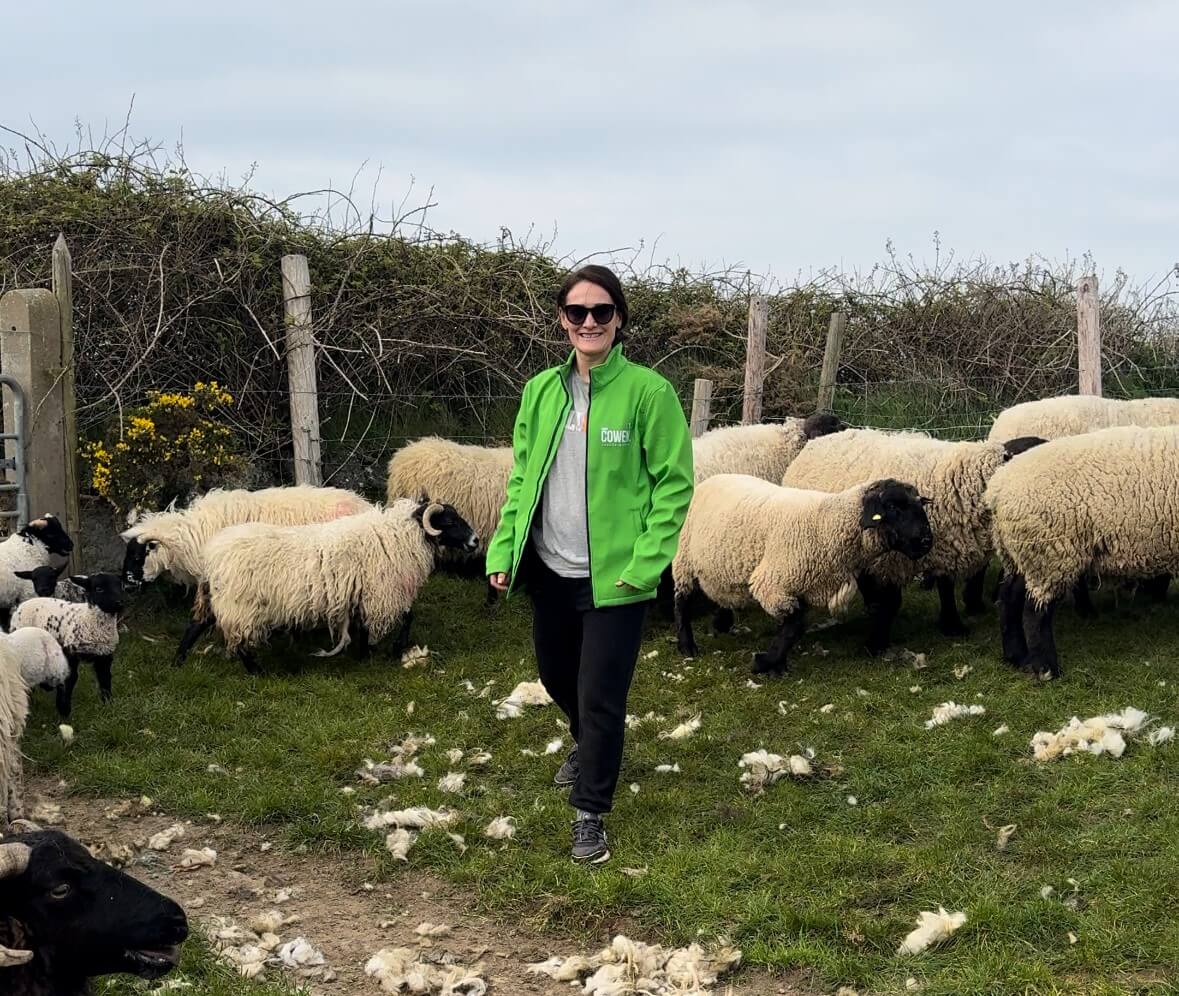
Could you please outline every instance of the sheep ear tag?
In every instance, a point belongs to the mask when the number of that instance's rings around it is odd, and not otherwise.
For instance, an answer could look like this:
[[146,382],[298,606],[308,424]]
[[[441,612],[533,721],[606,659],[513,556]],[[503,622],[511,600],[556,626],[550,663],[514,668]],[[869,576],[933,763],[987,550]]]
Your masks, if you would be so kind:
[[881,521],[883,517],[881,513],[875,513],[871,516],[871,520],[875,522]]

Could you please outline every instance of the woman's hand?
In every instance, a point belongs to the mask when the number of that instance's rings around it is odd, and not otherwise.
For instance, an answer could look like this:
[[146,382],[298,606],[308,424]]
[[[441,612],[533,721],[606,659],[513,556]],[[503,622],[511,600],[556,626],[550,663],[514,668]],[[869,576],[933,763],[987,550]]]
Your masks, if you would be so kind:
[[510,578],[509,573],[499,572],[488,575],[488,581],[492,588],[501,592],[507,592]]
[[631,591],[638,591],[638,589],[624,581],[620,579],[616,581],[616,587],[621,588],[625,588]]

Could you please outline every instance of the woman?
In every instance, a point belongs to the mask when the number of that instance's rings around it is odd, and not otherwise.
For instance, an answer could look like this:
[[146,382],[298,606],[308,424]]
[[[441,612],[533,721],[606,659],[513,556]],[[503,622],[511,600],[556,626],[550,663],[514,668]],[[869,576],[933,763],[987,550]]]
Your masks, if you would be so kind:
[[635,668],[647,604],[655,596],[659,578],[672,560],[693,489],[692,444],[686,420],[674,388],[659,374],[624,358],[621,341],[629,310],[618,277],[606,267],[589,264],[570,275],[557,294],[558,318],[574,350],[567,361],[532,378],[525,386],[514,430],[514,462],[499,526],[486,556],[490,585],[509,594],[522,585],[534,604],[533,636],[540,680],[567,717],[575,746],[553,780],[560,786],[572,785],[574,860],[600,864],[610,857],[602,816],[610,810],[621,766],[627,696]]

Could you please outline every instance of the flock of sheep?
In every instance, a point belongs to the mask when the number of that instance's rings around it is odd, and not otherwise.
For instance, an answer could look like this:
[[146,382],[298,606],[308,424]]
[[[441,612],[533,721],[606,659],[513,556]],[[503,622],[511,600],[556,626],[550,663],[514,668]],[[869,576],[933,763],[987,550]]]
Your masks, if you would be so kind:
[[[839,611],[859,592],[869,615],[868,653],[884,652],[907,584],[915,580],[939,592],[939,629],[952,637],[966,632],[958,607],[959,583],[967,613],[983,611],[986,568],[997,553],[1003,574],[995,591],[1005,660],[1044,679],[1060,675],[1052,622],[1056,605],[1070,592],[1085,613],[1090,577],[1123,578],[1162,598],[1179,562],[1179,398],[1124,401],[1069,396],[1019,404],[998,415],[986,441],[945,442],[921,433],[851,429],[831,415],[712,430],[694,441],[696,488],[674,560],[660,588],[660,602],[672,607],[681,653],[695,656],[692,616],[706,602],[720,631],[732,627],[734,610],[756,603],[779,624],[773,640],[754,660],[755,672],[784,672],[809,610]],[[339,488],[288,487],[210,492],[183,508],[142,515],[121,535],[127,546],[122,571],[60,578],[72,544],[56,517],[43,515],[0,544],[0,610],[8,632],[0,635],[0,826],[21,817],[21,738],[33,687],[56,689],[58,712],[68,718],[80,664],[92,662],[102,696],[108,699],[126,589],[166,576],[195,590],[192,619],[176,652],[177,664],[213,626],[250,672],[258,670],[253,653],[275,630],[327,628],[335,645],[319,654],[330,657],[351,644],[360,655],[394,632],[397,652],[408,645],[413,602],[437,562],[480,571],[487,543],[496,530],[512,462],[512,448],[463,445],[432,436],[405,446],[390,460],[384,506]],[[6,877],[5,854],[27,867],[28,847],[0,841],[0,881]],[[0,938],[0,965],[24,963]]]

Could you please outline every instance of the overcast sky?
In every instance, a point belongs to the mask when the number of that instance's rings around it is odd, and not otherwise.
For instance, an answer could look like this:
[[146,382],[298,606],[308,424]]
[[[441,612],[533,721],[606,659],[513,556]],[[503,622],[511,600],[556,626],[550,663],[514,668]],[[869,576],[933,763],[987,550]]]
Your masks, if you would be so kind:
[[1092,254],[1103,272],[1124,266],[1137,281],[1164,274],[1179,258],[1179,5],[1165,2],[842,3],[820,13],[813,3],[440,2],[210,0],[184,5],[142,0],[58,1],[51,26],[35,4],[6,5],[0,76],[0,123],[21,129],[34,124],[60,143],[70,141],[75,118],[97,131],[120,126],[134,94],[132,133],[172,144],[181,137],[190,167],[237,178],[256,162],[255,187],[276,195],[330,184],[347,188],[367,161],[358,186],[367,202],[374,186],[384,214],[415,184],[411,205],[433,187],[432,227],[487,241],[506,228],[555,235],[558,252],[574,254],[645,244],[657,260],[692,266],[738,264],[783,278],[824,267],[865,268],[883,257],[886,240],[922,259],[932,256],[933,232],[960,257],[984,256],[995,262]]

